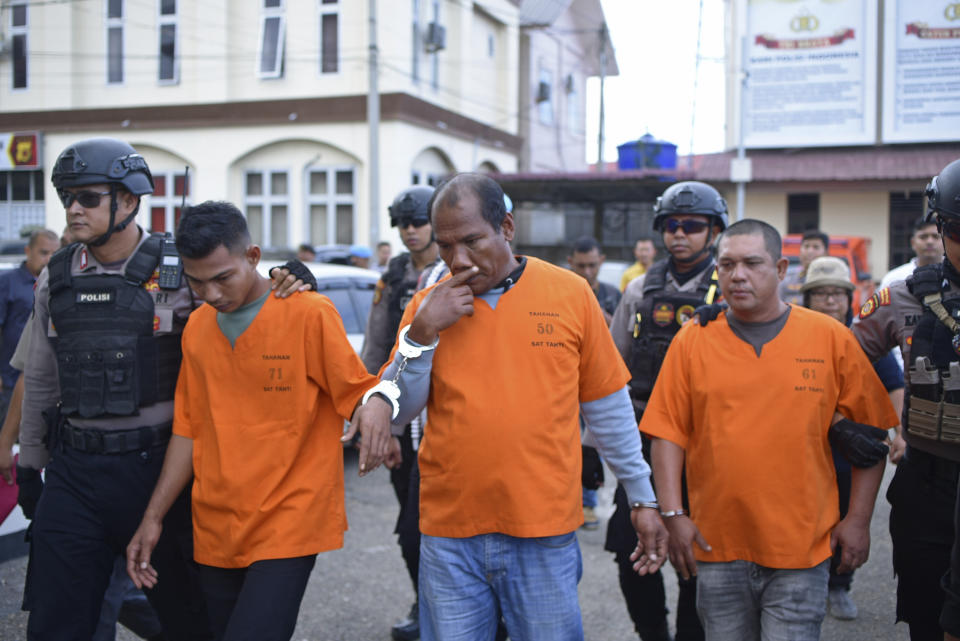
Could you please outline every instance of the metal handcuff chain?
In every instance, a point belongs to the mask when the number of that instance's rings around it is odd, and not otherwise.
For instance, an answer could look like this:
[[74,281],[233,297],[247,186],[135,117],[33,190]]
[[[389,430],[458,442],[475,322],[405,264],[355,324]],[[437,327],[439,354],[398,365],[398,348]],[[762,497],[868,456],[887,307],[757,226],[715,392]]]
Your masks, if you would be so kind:
[[414,346],[407,342],[407,334],[411,325],[407,325],[400,330],[398,338],[398,351],[402,358],[392,379],[388,380],[382,380],[364,394],[360,405],[365,405],[371,396],[378,393],[385,397],[390,403],[392,407],[392,413],[391,420],[395,420],[399,413],[399,400],[401,393],[398,383],[400,377],[410,359],[419,358],[425,352],[435,349],[439,341],[439,336],[430,346]]

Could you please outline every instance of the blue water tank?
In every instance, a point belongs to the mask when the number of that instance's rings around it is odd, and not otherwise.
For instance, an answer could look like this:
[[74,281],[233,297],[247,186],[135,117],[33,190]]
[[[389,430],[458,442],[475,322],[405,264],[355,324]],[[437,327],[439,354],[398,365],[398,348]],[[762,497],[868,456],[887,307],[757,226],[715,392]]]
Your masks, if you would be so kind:
[[677,146],[667,141],[655,139],[650,133],[644,135],[638,140],[618,145],[618,169],[623,170],[650,169],[676,169],[677,163]]

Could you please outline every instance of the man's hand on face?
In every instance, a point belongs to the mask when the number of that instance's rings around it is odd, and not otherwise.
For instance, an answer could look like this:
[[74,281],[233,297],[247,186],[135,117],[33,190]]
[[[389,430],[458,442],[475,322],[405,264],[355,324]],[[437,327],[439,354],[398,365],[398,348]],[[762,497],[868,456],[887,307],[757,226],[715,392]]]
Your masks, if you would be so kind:
[[474,295],[470,287],[465,283],[479,272],[478,268],[474,266],[457,274],[435,286],[426,297],[418,309],[408,334],[410,339],[422,345],[431,345],[441,331],[453,325],[464,315],[472,316],[474,309],[473,305]]

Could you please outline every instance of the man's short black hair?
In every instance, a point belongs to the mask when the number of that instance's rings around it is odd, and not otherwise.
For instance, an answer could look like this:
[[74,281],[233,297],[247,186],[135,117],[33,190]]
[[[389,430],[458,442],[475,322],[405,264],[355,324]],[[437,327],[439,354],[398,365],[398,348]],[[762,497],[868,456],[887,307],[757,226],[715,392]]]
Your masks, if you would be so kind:
[[391,243],[388,241],[381,241],[377,243],[377,248],[384,247],[384,246],[389,247],[391,247]]
[[245,217],[233,204],[225,201],[207,201],[197,205],[184,207],[177,229],[175,238],[177,249],[182,257],[190,259],[200,259],[206,257],[222,245],[231,253],[244,251],[251,244],[251,240]]
[[457,174],[442,183],[437,187],[428,204],[431,220],[437,203],[441,203],[445,207],[455,207],[466,192],[472,194],[480,201],[481,213],[484,218],[498,233],[506,216],[506,210],[503,191],[499,184],[488,176],[483,174],[466,172]]
[[829,236],[823,231],[816,229],[809,229],[803,232],[801,242],[809,240],[819,240],[825,249],[829,249]]
[[936,220],[928,218],[926,215],[922,215],[916,219],[913,225],[913,232],[915,233],[919,232],[927,227],[932,226],[936,226],[937,224]]
[[601,254],[603,253],[600,244],[595,238],[589,236],[585,236],[577,239],[572,246],[572,253],[588,253],[596,249]]
[[313,245],[307,243],[303,243],[298,246],[298,251],[306,251],[311,253],[316,254],[316,250]]
[[729,236],[742,235],[763,235],[765,248],[775,264],[782,257],[782,240],[778,231],[771,225],[765,222],[755,219],[745,219],[736,222],[729,226],[719,237],[718,244],[725,238]]

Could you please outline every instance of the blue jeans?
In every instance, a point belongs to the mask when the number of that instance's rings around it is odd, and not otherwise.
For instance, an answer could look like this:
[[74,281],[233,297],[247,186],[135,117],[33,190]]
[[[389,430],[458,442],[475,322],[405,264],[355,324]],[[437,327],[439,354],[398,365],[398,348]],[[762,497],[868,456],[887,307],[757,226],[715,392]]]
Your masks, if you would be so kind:
[[575,532],[561,535],[535,538],[519,538],[497,533],[457,539],[422,535],[421,542],[419,596],[421,641],[493,641],[500,615],[504,618],[511,641],[582,641],[584,637],[577,588],[582,572],[582,560]]
[[742,560],[720,563],[698,562],[697,609],[708,641],[817,641],[820,637],[821,625],[826,612],[829,566],[829,559],[809,569],[773,569]]
[[598,504],[597,491],[592,489],[582,488],[582,506],[587,507],[596,508]]

